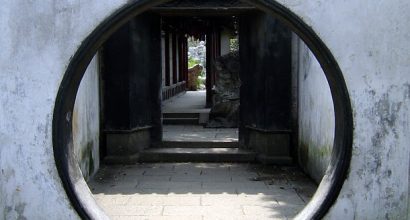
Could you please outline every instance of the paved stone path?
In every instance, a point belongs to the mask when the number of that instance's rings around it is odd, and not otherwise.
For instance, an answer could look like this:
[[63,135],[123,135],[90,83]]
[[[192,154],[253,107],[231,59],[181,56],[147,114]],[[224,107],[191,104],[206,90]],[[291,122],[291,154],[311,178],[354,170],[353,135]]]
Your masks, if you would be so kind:
[[285,219],[294,217],[305,205],[316,189],[316,185],[295,167],[283,167],[265,166],[254,164],[197,163],[159,163],[155,164],[143,164],[127,166],[103,166],[89,184],[97,202],[112,219],[157,219],[194,220],[199,219],[203,220],[230,219]]
[[194,113],[209,112],[211,108],[205,108],[206,102],[206,91],[188,91],[185,93],[177,96],[163,102],[163,110],[162,108],[163,113]]
[[204,128],[200,125],[163,125],[163,141],[177,141],[200,142],[238,142],[238,129],[228,128]]

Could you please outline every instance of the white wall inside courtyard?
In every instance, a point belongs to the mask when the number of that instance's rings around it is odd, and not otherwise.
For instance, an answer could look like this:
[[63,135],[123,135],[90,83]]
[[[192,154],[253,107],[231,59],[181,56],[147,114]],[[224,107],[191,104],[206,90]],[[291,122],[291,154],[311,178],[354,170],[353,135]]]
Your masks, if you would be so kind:
[[95,174],[99,167],[100,155],[99,156],[100,134],[100,116],[99,77],[98,54],[97,54],[90,63],[82,79],[76,98],[73,113],[72,125],[73,131],[73,143],[75,156],[80,167],[83,175],[86,180]]
[[295,54],[293,61],[293,71],[295,71],[297,76],[298,98],[298,146],[297,151],[298,157],[298,161],[302,169],[307,173],[318,183],[321,181],[329,165],[333,147],[335,124],[333,102],[328,82],[320,65],[314,56],[304,42],[294,35],[292,46]]
[[52,140],[52,124],[54,105],[60,84],[69,62],[82,42],[101,21],[128,1],[122,0],[109,1],[102,4],[98,0],[80,1],[54,1],[50,0],[40,1],[35,1],[15,0],[17,1],[0,1],[0,64],[0,219],[80,219],[71,205],[64,190],[56,168]]

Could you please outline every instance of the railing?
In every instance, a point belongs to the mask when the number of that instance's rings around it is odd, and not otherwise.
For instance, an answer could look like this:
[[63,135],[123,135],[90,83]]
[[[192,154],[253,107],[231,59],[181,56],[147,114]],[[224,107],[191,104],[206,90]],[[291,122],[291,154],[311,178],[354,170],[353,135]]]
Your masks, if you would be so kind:
[[166,86],[162,88],[162,101],[166,100],[182,92],[186,91],[186,81],[182,81],[170,86]]

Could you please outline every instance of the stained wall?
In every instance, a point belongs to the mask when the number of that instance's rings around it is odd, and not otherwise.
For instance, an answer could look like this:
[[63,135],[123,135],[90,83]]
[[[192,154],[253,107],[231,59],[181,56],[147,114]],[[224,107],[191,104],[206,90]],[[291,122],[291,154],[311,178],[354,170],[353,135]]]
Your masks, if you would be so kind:
[[320,65],[312,53],[303,41],[294,34],[292,42],[293,58],[292,62],[293,68],[293,73],[297,79],[297,121],[298,129],[296,130],[297,138],[297,160],[301,168],[313,178],[318,183],[321,181],[330,162],[333,146],[335,127],[335,117],[332,98],[330,88],[324,73]]
[[99,74],[98,55],[96,55],[89,65],[82,79],[76,98],[73,113],[72,125],[73,129],[73,142],[74,152],[84,177],[87,180],[98,171],[100,162],[100,115]]
[[[291,10],[317,33],[319,38],[325,43],[337,61],[345,79],[352,106],[354,127],[353,134],[353,150],[349,173],[336,202],[327,214],[325,219],[408,219],[410,140],[409,128],[410,90],[410,12],[410,6],[407,0],[382,1],[361,0],[327,1],[278,0],[278,2]],[[55,165],[52,142],[52,122],[54,105],[62,78],[71,58],[84,40],[104,19],[129,1],[122,0],[108,1],[103,4],[98,0],[58,1],[32,1],[16,0],[1,2],[0,13],[0,43],[1,47],[0,64],[0,218],[9,219],[25,218],[32,219],[79,219],[68,199],[63,188]]]

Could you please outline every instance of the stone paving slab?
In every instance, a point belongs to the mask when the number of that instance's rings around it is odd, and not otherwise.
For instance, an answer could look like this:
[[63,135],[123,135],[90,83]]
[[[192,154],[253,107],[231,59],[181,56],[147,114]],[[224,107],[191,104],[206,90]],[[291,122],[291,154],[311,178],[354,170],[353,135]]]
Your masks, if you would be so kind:
[[303,208],[314,193],[316,185],[307,177],[297,169],[290,167],[283,167],[265,166],[254,164],[217,163],[153,163],[112,167],[103,165],[99,171],[89,183],[97,203],[103,208],[112,219],[199,219],[240,219],[286,219],[294,217]]
[[130,176],[126,175],[128,176],[123,176],[119,181],[135,182],[139,183],[146,182],[150,182],[155,181],[159,182],[170,181],[170,179],[174,176],[170,175],[162,175],[154,176],[156,175],[138,176]]
[[204,195],[202,196],[201,197],[201,205],[208,206],[214,205],[218,205],[223,206],[227,204],[234,206],[234,205],[240,207],[246,205],[250,205],[269,206],[273,207],[278,205],[280,204],[276,201],[275,196],[266,196],[268,195],[260,196],[250,196],[248,197],[236,195]]
[[224,206],[165,206],[164,209],[163,215],[167,216],[180,215],[193,215],[212,216],[216,215],[223,216],[227,216],[231,215],[238,216],[243,215],[242,207],[226,205]]
[[201,197],[199,196],[173,196],[169,195],[165,196],[156,196],[154,197],[150,195],[140,195],[142,196],[137,196],[130,198],[127,202],[128,205],[143,206],[141,205],[162,206],[199,206],[201,203]]
[[179,95],[163,102],[163,104],[162,109],[163,113],[174,113],[172,112],[181,113],[194,113],[209,112],[210,110],[209,108],[205,108],[206,102],[206,92],[204,91],[187,91],[187,92]]
[[146,205],[142,206],[130,205],[119,205],[105,204],[101,207],[110,215],[123,215],[125,214],[131,216],[144,216],[161,215],[163,212],[163,206],[156,206]]
[[197,216],[129,216],[123,215],[125,216],[111,216],[111,219],[114,220],[202,220],[203,218],[203,217],[199,215]]
[[176,175],[171,177],[171,181],[182,182],[194,182],[201,181],[202,183],[206,183],[208,182],[213,183],[226,182],[230,182],[232,181],[232,177],[228,175],[218,176],[206,176],[202,175],[198,176],[196,175]]
[[243,162],[254,162],[256,159],[256,153],[251,151],[237,148],[168,148],[164,147],[162,148],[152,148],[144,150],[140,154],[139,161],[146,162]]
[[252,216],[247,216],[244,215],[240,216],[205,216],[204,215],[203,220],[279,220],[288,219],[285,217],[270,217]]

